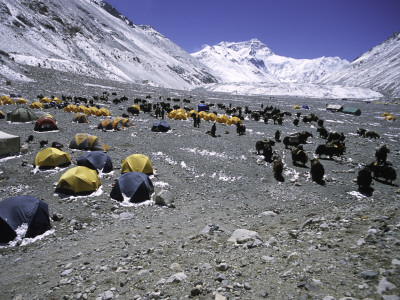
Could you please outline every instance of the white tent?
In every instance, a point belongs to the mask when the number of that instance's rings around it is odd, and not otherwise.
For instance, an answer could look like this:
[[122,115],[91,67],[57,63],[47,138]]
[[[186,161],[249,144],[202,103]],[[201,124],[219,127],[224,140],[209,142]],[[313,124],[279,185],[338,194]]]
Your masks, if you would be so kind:
[[327,104],[326,110],[334,112],[339,111],[340,111],[344,108],[343,107],[342,105],[330,104],[328,106]]
[[0,131],[0,156],[6,156],[12,154],[21,152],[20,151],[20,137],[16,136]]

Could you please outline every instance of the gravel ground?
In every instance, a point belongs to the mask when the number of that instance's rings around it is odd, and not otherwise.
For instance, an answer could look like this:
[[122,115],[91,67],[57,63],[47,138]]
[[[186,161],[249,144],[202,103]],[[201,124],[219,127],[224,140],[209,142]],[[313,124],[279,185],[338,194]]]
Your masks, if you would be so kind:
[[[374,190],[370,197],[359,194],[355,179],[361,167],[374,160],[375,149],[385,142],[391,148],[388,159],[398,171],[400,157],[400,128],[397,122],[384,121],[380,114],[387,111],[399,117],[400,105],[339,101],[329,102],[359,107],[363,115],[355,116],[326,112],[326,100],[279,97],[244,97],[236,95],[208,94],[201,91],[185,92],[73,77],[64,74],[32,69],[31,73],[37,75],[37,82],[20,85],[16,83],[0,89],[1,94],[20,93],[31,102],[40,93],[48,97],[66,95],[91,97],[104,91],[117,92],[117,98],[126,95],[130,100],[119,104],[106,104],[113,116],[122,115],[135,99],[151,95],[150,101],[157,102],[160,96],[192,100],[190,106],[196,107],[200,101],[246,106],[258,110],[261,104],[274,106],[294,114],[293,106],[307,104],[311,110],[300,110],[303,115],[313,112],[325,121],[325,127],[346,134],[346,152],[341,158],[321,159],[325,172],[325,185],[315,184],[309,176],[310,164],[305,167],[293,165],[289,151],[279,142],[272,148],[284,159],[283,183],[273,177],[272,165],[255,153],[255,142],[264,138],[273,138],[276,130],[281,130],[283,137],[291,133],[307,130],[315,134],[304,147],[311,158],[317,145],[326,142],[317,135],[315,123],[293,126],[293,116],[286,118],[282,125],[265,124],[248,118],[244,120],[247,130],[245,135],[237,135],[235,127],[217,124],[217,139],[205,134],[213,124],[203,120],[199,128],[194,128],[191,121],[167,120],[173,131],[164,134],[151,132],[154,116],[142,113],[131,118],[135,126],[119,132],[102,132],[96,128],[102,117],[89,117],[89,124],[72,123],[73,114],[52,108],[34,111],[38,116],[48,112],[55,117],[60,128],[59,132],[41,133],[33,132],[33,123],[15,124],[0,119],[0,130],[21,136],[23,142],[32,134],[35,140],[27,146],[29,151],[21,156],[0,160],[0,188],[2,199],[21,194],[33,195],[49,204],[50,214],[59,214],[63,219],[52,222],[53,231],[42,239],[23,245],[0,247],[0,299],[323,299],[400,299],[400,199],[399,178],[391,184],[374,180],[372,186]],[[75,134],[83,132],[96,135],[111,148],[108,152],[114,163],[114,172],[101,177],[102,188],[94,196],[63,198],[54,193],[55,184],[66,169],[36,173],[31,165],[42,140],[61,142],[74,163],[85,152],[69,149],[68,145]],[[144,205],[125,207],[109,198],[112,184],[120,174],[120,161],[133,153],[145,154],[150,158],[157,173],[152,178],[156,194],[165,189],[173,195],[174,207],[159,206],[151,202]],[[364,139],[355,133],[359,127],[376,131],[381,137],[375,140]],[[238,228],[252,232],[252,237],[235,242],[227,241]],[[0,106],[3,113],[13,110],[16,105]]]

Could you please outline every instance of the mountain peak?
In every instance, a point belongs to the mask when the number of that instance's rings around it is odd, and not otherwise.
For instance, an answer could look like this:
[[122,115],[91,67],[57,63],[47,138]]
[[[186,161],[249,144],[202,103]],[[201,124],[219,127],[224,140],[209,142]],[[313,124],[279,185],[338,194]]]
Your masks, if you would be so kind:
[[247,41],[239,42],[222,42],[215,46],[209,46],[198,52],[191,54],[212,69],[217,72],[217,74],[224,82],[313,82],[328,73],[341,68],[349,63],[345,60],[338,58],[325,57],[314,59],[296,59],[275,55],[266,45],[256,38]]
[[248,41],[236,42],[222,42],[215,46],[220,47],[225,49],[229,51],[230,50],[237,52],[246,53],[251,56],[262,55],[273,55],[274,53],[264,44],[259,40],[256,37]]

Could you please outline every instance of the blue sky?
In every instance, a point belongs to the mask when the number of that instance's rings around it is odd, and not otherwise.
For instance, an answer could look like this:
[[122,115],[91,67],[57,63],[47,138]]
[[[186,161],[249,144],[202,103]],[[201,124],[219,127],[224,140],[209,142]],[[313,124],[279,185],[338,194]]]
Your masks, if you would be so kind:
[[189,53],[201,50],[205,44],[214,45],[222,41],[233,42],[245,41],[256,38],[268,46],[275,54],[296,58],[315,58],[323,56],[336,56],[351,61],[363,53],[384,41],[395,32],[400,30],[400,0],[105,0],[136,24],[144,24],[151,25],[162,34]]

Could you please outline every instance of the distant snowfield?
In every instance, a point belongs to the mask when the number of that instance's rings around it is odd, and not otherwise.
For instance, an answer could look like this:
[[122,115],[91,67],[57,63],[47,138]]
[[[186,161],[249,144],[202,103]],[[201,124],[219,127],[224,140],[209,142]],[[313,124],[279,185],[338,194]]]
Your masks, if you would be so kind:
[[294,96],[312,98],[324,98],[329,99],[334,98],[365,99],[378,99],[384,96],[383,95],[370,89],[357,87],[347,87],[336,85],[321,85],[306,83],[294,83],[282,82],[280,83],[232,83],[212,84],[203,87],[209,91],[243,95],[265,95],[280,96],[278,95]]

